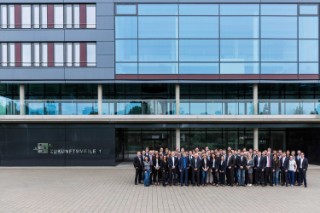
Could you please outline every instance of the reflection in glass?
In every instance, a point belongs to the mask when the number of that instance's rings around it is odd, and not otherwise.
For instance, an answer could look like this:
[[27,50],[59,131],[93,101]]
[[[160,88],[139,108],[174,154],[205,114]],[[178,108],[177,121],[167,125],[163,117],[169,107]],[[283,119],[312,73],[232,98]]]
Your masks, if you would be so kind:
[[258,38],[259,36],[259,17],[251,16],[245,17],[241,16],[237,17],[238,16],[226,17],[222,17],[224,16],[220,17],[220,27],[221,31],[220,34],[221,38]]
[[261,4],[261,15],[297,15],[297,5],[295,4]]
[[217,63],[179,63],[179,74],[219,74],[219,64]]
[[311,38],[318,39],[319,29],[318,17],[299,17],[299,38]]
[[138,11],[139,15],[178,15],[178,5],[176,4],[139,4],[138,7]]
[[257,63],[221,63],[220,66],[220,74],[259,74],[259,64]]
[[132,15],[136,14],[136,5],[124,5],[120,4],[116,6],[116,13],[119,15]]
[[297,18],[295,17],[261,17],[261,38],[297,38]]
[[299,61],[312,62],[317,62],[319,57],[318,52],[318,40],[300,40],[299,43]]
[[257,4],[221,4],[220,7],[220,15],[259,15],[259,5]]
[[261,40],[261,60],[264,61],[297,61],[297,41],[295,40]]
[[137,71],[137,63],[116,63],[116,74],[138,74]]
[[180,4],[179,7],[179,15],[218,15],[218,5],[214,4]]
[[135,40],[117,40],[116,43],[116,61],[137,61],[137,41]]
[[174,16],[170,17],[166,16],[167,17],[159,17],[149,16],[151,17],[146,16],[144,17],[139,17],[139,25],[138,23],[139,29],[139,38],[177,38],[177,26],[178,18]]
[[179,43],[179,60],[182,61],[217,61],[219,57],[218,54],[219,50],[218,45],[218,40],[180,40]]
[[179,19],[179,37],[182,38],[218,38],[218,17],[203,16],[201,17],[184,16],[180,16]]
[[175,40],[140,40],[139,43],[139,61],[177,61],[177,41]]
[[318,5],[300,5],[299,8],[299,13],[302,15],[317,15],[318,13]]
[[220,40],[220,49],[221,47],[220,54],[220,60],[223,61],[258,61],[259,59],[259,40]]
[[178,67],[177,63],[139,63],[139,74],[178,74]]
[[297,63],[261,63],[261,74],[297,74]]
[[319,64],[317,63],[299,63],[299,74],[319,74]]
[[116,31],[115,29],[116,38],[137,38],[137,17],[133,16],[117,16],[115,22],[116,20]]

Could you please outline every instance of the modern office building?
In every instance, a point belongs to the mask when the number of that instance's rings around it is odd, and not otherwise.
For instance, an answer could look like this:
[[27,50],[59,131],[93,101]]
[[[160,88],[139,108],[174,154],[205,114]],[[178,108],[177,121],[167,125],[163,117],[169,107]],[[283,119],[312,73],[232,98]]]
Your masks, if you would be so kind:
[[319,0],[22,0],[0,0],[0,166],[30,166],[113,165],[117,162],[132,159],[136,151],[148,146],[153,148],[166,147],[172,149],[183,147],[188,149],[196,147],[225,148],[229,146],[236,148],[246,148],[303,150],[311,163],[320,163],[320,133],[319,16]]

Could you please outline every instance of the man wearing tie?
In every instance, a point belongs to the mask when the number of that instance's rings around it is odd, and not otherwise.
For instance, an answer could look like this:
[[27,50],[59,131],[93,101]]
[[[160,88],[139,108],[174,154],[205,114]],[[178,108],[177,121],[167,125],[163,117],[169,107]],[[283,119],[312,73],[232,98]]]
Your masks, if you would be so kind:
[[308,162],[307,158],[305,158],[304,154],[302,151],[301,156],[298,166],[300,176],[299,181],[299,186],[301,186],[301,181],[303,181],[305,187],[307,187],[307,181],[306,174],[308,167]]
[[142,152],[138,151],[136,157],[134,159],[133,164],[135,168],[135,185],[139,184],[136,182],[139,181],[139,183],[143,183],[141,182],[142,180],[142,169],[143,165],[141,157],[141,153]]
[[179,163],[180,179],[180,183],[182,187],[183,185],[184,183],[187,187],[188,185],[188,177],[189,161],[188,163],[189,159],[188,157],[187,157],[185,152],[183,152],[182,157],[180,159]]
[[201,164],[199,157],[198,158],[198,153],[195,153],[195,154],[191,161],[192,173],[192,183],[194,187],[195,185],[195,177],[197,180],[197,186],[200,186],[200,179],[199,181],[200,175],[199,176]]
[[289,159],[286,155],[286,153],[283,153],[280,162],[281,176],[281,180],[282,184],[281,184],[283,187],[285,183],[287,187],[288,185],[288,171],[289,163]]
[[247,165],[247,162],[246,157],[243,156],[244,154],[242,150],[240,153],[240,155],[237,160],[238,160],[238,164],[237,162],[238,168],[238,174],[237,172],[238,178],[238,185],[241,186],[245,186],[244,181],[245,183],[245,169]]
[[173,151],[170,156],[168,161],[169,165],[169,170],[170,174],[169,176],[170,178],[169,185],[176,184],[176,170],[178,165],[178,161],[176,157],[175,156],[175,152]]
[[235,160],[234,155],[233,157],[231,150],[228,154],[227,161],[227,180],[228,186],[229,184],[232,188],[234,184],[234,172]]
[[262,160],[261,151],[258,151],[254,161],[255,169],[256,170],[255,181],[256,185],[265,184],[263,183],[264,181],[264,176],[262,170]]

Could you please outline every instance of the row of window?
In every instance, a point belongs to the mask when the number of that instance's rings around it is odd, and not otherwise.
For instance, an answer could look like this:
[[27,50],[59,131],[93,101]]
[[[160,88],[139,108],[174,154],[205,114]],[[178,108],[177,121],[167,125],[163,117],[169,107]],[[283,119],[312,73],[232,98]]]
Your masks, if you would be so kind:
[[137,4],[117,4],[116,7],[116,14],[119,15],[186,15],[299,15],[318,15],[318,5],[314,4],[303,4],[299,5],[295,4]]
[[15,4],[13,5],[1,5],[0,15],[1,19],[0,21],[1,25],[1,28],[68,28],[96,28],[96,5],[92,4],[31,4]]
[[252,63],[240,62],[238,63],[116,63],[116,74],[319,74],[319,63]]
[[264,17],[242,16],[223,17],[201,16],[185,16],[181,17],[173,16],[118,16],[116,19],[116,38],[121,39],[140,38],[138,39],[159,38],[290,38],[288,39],[305,38],[318,39],[319,35],[319,18],[306,16],[302,17],[280,17],[272,16]]
[[319,54],[319,47],[318,40],[219,40],[173,40],[116,40],[116,61],[119,62],[176,62],[213,62],[217,61],[228,62],[252,62],[256,61],[273,62],[283,61],[288,62],[294,62],[298,61],[303,62],[318,62]]
[[52,67],[65,66],[70,67],[72,66],[79,67],[96,66],[96,43],[88,43],[82,42],[80,43],[0,43],[1,65],[3,67],[31,67],[29,66],[38,67]]

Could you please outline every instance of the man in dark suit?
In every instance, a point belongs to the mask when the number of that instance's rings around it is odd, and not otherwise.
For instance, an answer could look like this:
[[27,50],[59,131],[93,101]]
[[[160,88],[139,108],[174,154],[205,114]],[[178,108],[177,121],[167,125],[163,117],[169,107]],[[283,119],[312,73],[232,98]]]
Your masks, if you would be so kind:
[[245,186],[245,171],[247,164],[247,160],[245,156],[244,158],[244,154],[242,150],[240,153],[240,155],[237,159],[237,164],[236,162],[238,169],[237,173],[238,179],[238,185],[241,186]]
[[187,157],[185,152],[183,152],[182,156],[179,161],[179,166],[178,164],[180,175],[180,183],[182,187],[183,185],[184,183],[187,187],[188,185],[188,176],[189,162],[189,158]]
[[264,159],[264,165],[263,163],[265,176],[265,181],[264,185],[266,186],[269,182],[270,186],[273,186],[273,174],[272,170],[273,166],[273,159],[271,155],[270,151],[268,151]]
[[140,151],[138,151],[136,157],[134,159],[133,163],[135,170],[135,185],[139,184],[136,182],[139,181],[139,183],[143,183],[141,182],[142,180],[142,176],[143,162],[141,158],[141,154]]
[[289,161],[289,157],[286,156],[286,153],[283,153],[281,158],[280,161],[281,177],[281,182],[282,182],[281,184],[283,187],[285,183],[287,187],[288,185],[288,173]]
[[255,177],[255,181],[256,185],[265,184],[263,183],[264,181],[264,176],[262,170],[262,164],[263,160],[262,159],[261,152],[259,151],[258,150],[257,155],[254,160],[254,166],[256,174]]
[[197,186],[200,186],[200,175],[201,161],[199,157],[198,158],[198,153],[196,153],[192,159],[191,161],[192,175],[192,183],[194,187],[195,185],[195,177],[197,180]]
[[169,167],[169,171],[170,175],[169,176],[170,178],[169,185],[176,184],[176,173],[178,165],[178,160],[175,156],[175,153],[173,152],[172,151],[171,155],[168,160]]
[[227,162],[227,184],[233,187],[234,183],[234,173],[235,159],[234,154],[233,156],[231,152],[228,153]]
[[306,158],[305,157],[303,152],[301,152],[301,157],[298,165],[297,165],[300,176],[299,181],[299,186],[301,186],[301,182],[303,181],[305,187],[307,187],[307,180],[306,175],[308,167],[308,159]]

